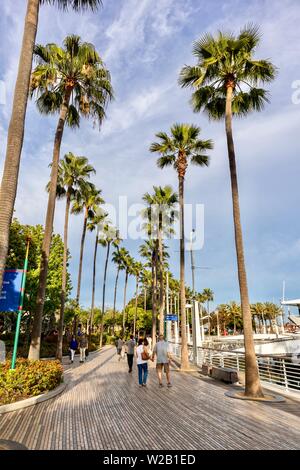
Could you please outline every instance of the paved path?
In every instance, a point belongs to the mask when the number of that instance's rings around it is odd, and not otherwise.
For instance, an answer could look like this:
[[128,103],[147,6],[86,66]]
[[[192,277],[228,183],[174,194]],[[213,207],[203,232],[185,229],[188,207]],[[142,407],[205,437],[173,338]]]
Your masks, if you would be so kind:
[[0,416],[0,438],[19,442],[31,449],[171,449],[181,450],[204,449],[300,449],[300,410],[299,402],[288,401],[284,404],[265,404],[231,399],[224,396],[227,387],[211,379],[201,378],[172,370],[173,385],[172,389],[158,388],[154,369],[151,364],[149,387],[140,389],[137,385],[136,366],[133,374],[128,374],[125,361],[118,362],[114,348],[105,348],[102,352],[90,357],[88,363],[78,366],[67,367],[66,375],[69,381],[69,385],[63,394],[51,400],[29,408]]

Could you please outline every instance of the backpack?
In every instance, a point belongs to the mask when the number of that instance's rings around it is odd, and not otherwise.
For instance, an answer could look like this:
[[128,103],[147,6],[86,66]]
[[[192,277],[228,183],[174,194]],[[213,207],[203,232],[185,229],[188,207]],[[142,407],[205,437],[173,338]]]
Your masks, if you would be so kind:
[[142,361],[143,360],[145,360],[146,361],[150,359],[150,355],[148,351],[144,348],[141,354]]

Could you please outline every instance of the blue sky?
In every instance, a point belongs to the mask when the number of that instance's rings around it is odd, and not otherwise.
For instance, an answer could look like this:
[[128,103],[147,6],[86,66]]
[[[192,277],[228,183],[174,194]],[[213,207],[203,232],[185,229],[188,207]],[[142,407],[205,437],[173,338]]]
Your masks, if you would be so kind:
[[[170,184],[177,190],[177,179],[173,169],[158,170],[155,157],[147,151],[156,131],[169,129],[173,122],[195,123],[201,127],[203,138],[212,138],[215,144],[209,169],[189,168],[186,179],[186,203],[205,205],[204,247],[196,252],[196,265],[211,268],[197,271],[196,288],[211,287],[215,294],[215,303],[225,302],[239,298],[234,243],[229,175],[223,122],[211,123],[203,114],[194,114],[189,104],[189,91],[180,89],[177,83],[178,72],[184,64],[193,64],[192,42],[207,31],[214,33],[219,29],[238,31],[245,23],[252,22],[260,25],[263,38],[256,57],[271,59],[278,68],[278,77],[269,87],[271,102],[263,112],[234,122],[234,129],[240,188],[240,197],[250,296],[251,301],[278,301],[281,296],[282,280],[286,280],[286,295],[291,298],[300,297],[300,221],[298,216],[300,199],[299,182],[299,126],[300,106],[292,103],[293,82],[300,79],[300,42],[299,38],[300,8],[298,0],[229,0],[225,1],[179,0],[103,0],[103,8],[94,14],[63,13],[52,7],[41,7],[37,42],[44,44],[50,42],[61,43],[66,35],[75,33],[94,44],[111,72],[116,99],[107,109],[107,119],[100,132],[87,120],[76,132],[66,129],[61,154],[68,152],[87,156],[98,172],[93,181],[103,190],[103,196],[108,203],[116,204],[119,196],[128,196],[128,204],[139,203],[144,192],[151,191],[153,184]],[[44,118],[38,114],[34,103],[29,103],[15,214],[23,224],[44,223],[47,198],[44,189],[49,177],[49,166],[57,117]],[[3,164],[6,137],[23,29],[26,0],[3,0],[0,5],[0,79],[5,83],[6,103],[0,105],[0,133],[1,137],[0,172]],[[88,234],[86,242],[81,303],[90,306],[94,234]],[[70,223],[71,274],[76,287],[82,216],[73,216]],[[178,278],[178,242],[170,243],[171,269]],[[104,254],[100,248],[98,262],[97,297],[100,305]],[[54,230],[62,234],[64,202],[58,202]],[[115,268],[110,264],[107,306],[112,305]],[[140,241],[131,240],[123,243],[136,258]],[[188,284],[191,279],[188,255],[186,269]],[[128,298],[134,293],[134,283],[130,280]],[[122,293],[120,289],[118,303],[122,305]],[[120,285],[124,282],[122,273]]]

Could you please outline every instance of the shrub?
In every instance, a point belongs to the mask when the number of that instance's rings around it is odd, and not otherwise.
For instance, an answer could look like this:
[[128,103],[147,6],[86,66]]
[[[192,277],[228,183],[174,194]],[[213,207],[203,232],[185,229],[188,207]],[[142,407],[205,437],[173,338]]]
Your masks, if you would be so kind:
[[4,364],[0,364],[0,404],[6,404],[11,403],[37,395],[53,389],[61,383],[63,370],[59,361],[29,361],[26,359],[18,359],[16,363],[16,368],[13,372],[10,369],[11,362],[7,360]]

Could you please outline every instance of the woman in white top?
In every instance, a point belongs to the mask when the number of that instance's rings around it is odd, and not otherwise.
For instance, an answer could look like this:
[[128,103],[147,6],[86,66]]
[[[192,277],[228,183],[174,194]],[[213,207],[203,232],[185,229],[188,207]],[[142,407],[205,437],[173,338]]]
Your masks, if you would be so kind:
[[148,361],[150,357],[149,351],[148,348],[148,341],[145,339],[140,338],[138,341],[138,346],[136,349],[136,357],[137,361],[138,373],[139,386],[141,387],[145,387],[147,383],[148,371]]

